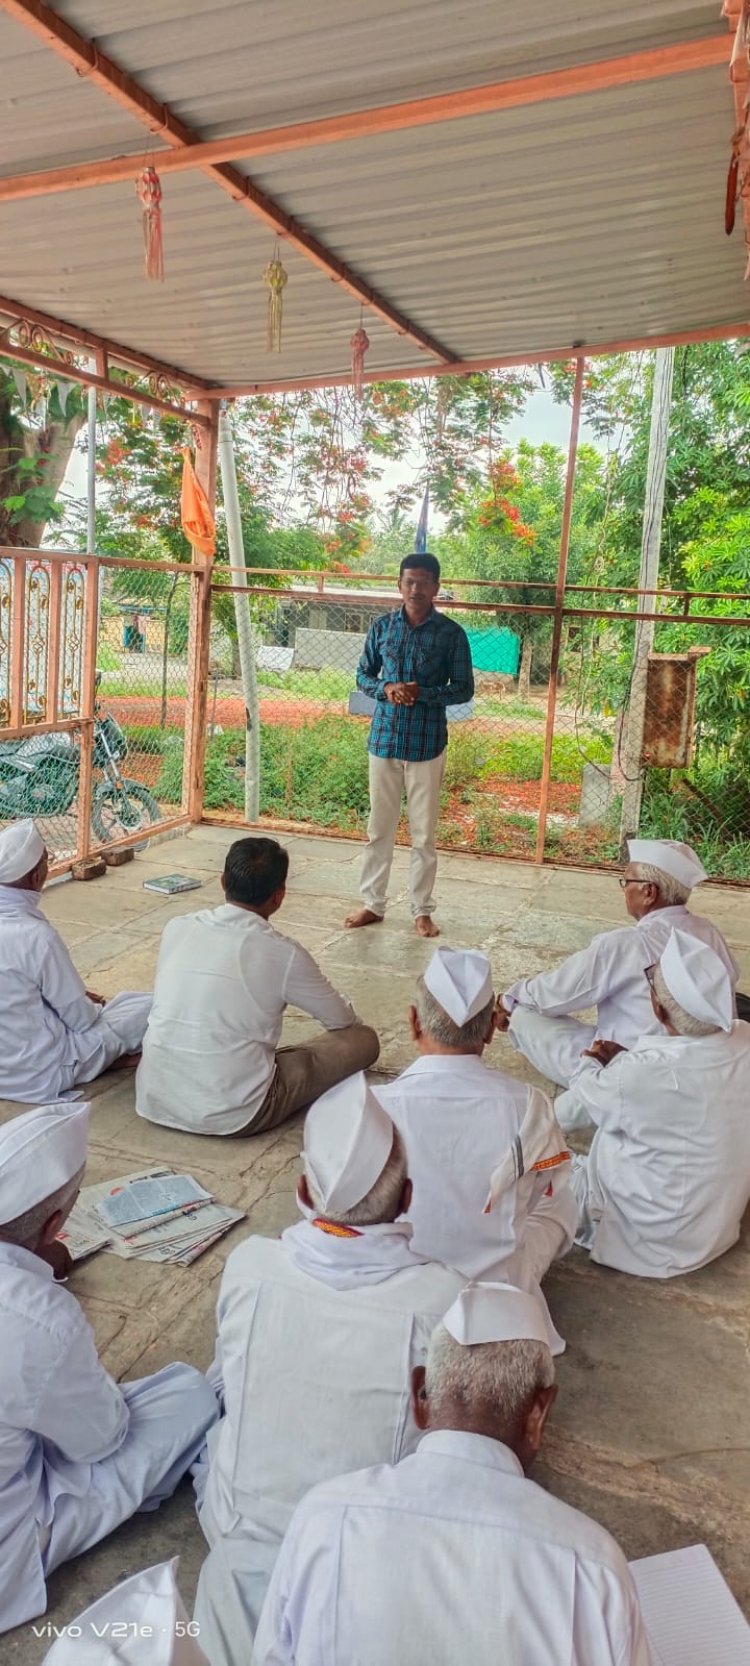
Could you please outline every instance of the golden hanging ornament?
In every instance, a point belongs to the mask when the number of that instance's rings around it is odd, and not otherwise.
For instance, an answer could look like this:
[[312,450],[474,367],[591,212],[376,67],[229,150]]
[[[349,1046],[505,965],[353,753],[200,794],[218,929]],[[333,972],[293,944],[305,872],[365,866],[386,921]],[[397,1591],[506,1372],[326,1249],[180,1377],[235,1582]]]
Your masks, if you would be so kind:
[[263,273],[264,279],[269,291],[267,322],[267,351],[280,353],[282,342],[283,292],[288,280],[288,275],[278,255],[278,249]]
[[361,402],[363,385],[364,357],[370,346],[369,338],[364,328],[361,324],[350,340],[352,356],[352,382],[355,398]]

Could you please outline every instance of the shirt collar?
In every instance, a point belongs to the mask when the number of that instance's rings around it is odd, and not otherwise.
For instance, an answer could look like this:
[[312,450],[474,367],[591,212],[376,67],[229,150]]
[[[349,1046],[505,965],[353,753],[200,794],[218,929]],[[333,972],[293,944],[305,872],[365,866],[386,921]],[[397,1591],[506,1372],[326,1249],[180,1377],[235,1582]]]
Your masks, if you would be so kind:
[[219,919],[248,925],[253,924],[266,929],[275,929],[270,926],[270,922],[258,914],[233,903],[226,902],[216,907],[213,912]]
[[425,619],[417,626],[412,626],[407,617],[403,602],[397,610],[397,614],[403,624],[413,630],[419,630],[429,623],[433,623],[440,618],[440,614],[433,604]]
[[434,1071],[446,1074],[475,1075],[485,1081],[488,1075],[492,1074],[479,1055],[472,1054],[420,1054],[402,1073],[398,1080],[402,1080],[406,1077]]
[[52,1266],[30,1251],[21,1246],[0,1240],[0,1262],[13,1266],[51,1280],[53,1276]]
[[453,1457],[463,1461],[524,1478],[524,1471],[517,1457],[506,1445],[491,1437],[472,1432],[441,1429],[425,1434],[419,1444],[418,1451],[420,1455],[433,1455]]
[[40,903],[39,892],[19,889],[8,885],[0,884],[0,909],[5,913],[24,912],[38,914],[40,910]]

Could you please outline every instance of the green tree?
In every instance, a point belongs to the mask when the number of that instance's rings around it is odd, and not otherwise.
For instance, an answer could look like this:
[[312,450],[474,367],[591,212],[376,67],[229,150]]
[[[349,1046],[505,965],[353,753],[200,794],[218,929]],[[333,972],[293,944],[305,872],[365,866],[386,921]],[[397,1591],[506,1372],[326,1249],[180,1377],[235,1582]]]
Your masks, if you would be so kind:
[[63,512],[58,497],[76,437],[85,417],[85,391],[64,379],[64,369],[32,373],[4,365],[0,370],[0,543],[17,547],[40,548],[49,521],[60,520]]
[[[522,441],[514,451],[507,450],[489,465],[487,484],[466,493],[461,505],[461,531],[446,540],[446,570],[454,577],[492,580],[491,600],[519,607],[518,612],[498,614],[499,621],[517,632],[522,642],[518,694],[528,699],[534,655],[544,649],[551,632],[550,616],[519,611],[537,605],[552,608],[559,556],[566,469],[566,455],[553,445]],[[568,572],[573,582],[588,562],[596,535],[594,510],[601,488],[602,459],[595,447],[581,446],[573,507]],[[474,599],[487,600],[488,592],[477,588]]]

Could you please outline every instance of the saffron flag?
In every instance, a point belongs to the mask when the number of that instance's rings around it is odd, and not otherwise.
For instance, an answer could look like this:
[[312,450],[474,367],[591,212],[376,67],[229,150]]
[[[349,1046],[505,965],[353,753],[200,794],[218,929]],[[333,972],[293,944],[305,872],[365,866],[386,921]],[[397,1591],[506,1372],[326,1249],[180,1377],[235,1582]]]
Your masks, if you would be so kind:
[[429,486],[425,490],[417,528],[414,549],[416,553],[425,554],[427,550],[427,540],[429,505]]
[[188,448],[183,447],[184,456],[181,496],[181,524],[186,537],[191,544],[207,557],[214,557],[216,547],[215,524],[206,495],[195,473]]

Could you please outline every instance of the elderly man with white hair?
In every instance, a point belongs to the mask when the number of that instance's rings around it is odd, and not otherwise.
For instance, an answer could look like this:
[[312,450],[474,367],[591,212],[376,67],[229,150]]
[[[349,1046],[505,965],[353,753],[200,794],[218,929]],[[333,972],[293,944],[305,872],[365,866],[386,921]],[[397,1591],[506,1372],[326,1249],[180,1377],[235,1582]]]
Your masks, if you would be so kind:
[[[487,1066],[482,1058],[495,1030],[495,1002],[490,961],[482,952],[441,947],[433,956],[418,986],[408,1018],[418,1057],[396,1080],[375,1090],[404,1137],[414,1193],[408,1216],[414,1227],[413,1248],[456,1269],[466,1278],[503,1279],[528,1289],[544,1303],[539,1284],[551,1263],[572,1245],[578,1210],[569,1184],[570,1158],[549,1097],[540,1089]],[[553,1352],[560,1353],[565,1346],[549,1318],[548,1339]]]
[[657,964],[643,973],[659,1034],[642,1036],[629,1051],[600,1040],[582,1058],[569,1090],[597,1127],[588,1156],[574,1158],[573,1187],[581,1207],[578,1240],[597,1261],[639,1276],[666,1278],[692,1271],[720,1256],[737,1241],[745,1208],[750,1200],[750,1025],[735,1018],[733,985],[723,961],[710,948],[684,932],[674,930]]
[[146,1030],[151,1004],[151,995],[125,992],[108,1001],[87,991],[58,932],[40,910],[39,897],[47,877],[48,855],[44,840],[31,819],[6,825],[0,832],[0,1097],[27,1103],[57,1100],[119,1062],[135,1062]]
[[[619,928],[596,935],[586,948],[570,955],[559,967],[513,984],[500,998],[497,1027],[508,1032],[513,1045],[547,1078],[567,1088],[584,1051],[595,1039],[614,1040],[628,1048],[641,1036],[658,1032],[643,976],[644,968],[658,960],[673,929],[689,933],[720,956],[735,988],[739,970],[719,929],[687,908],[692,889],[709,877],[692,848],[678,841],[632,839],[628,841],[629,860],[619,880],[627,911],[636,926]],[[570,1015],[596,1007],[596,1024],[585,1023]],[[574,1125],[563,1119],[564,1128]]]
[[419,1433],[410,1415],[405,1365],[423,1364],[431,1329],[463,1283],[456,1274],[411,1252],[411,1228],[402,1217],[411,1197],[404,1146],[390,1119],[360,1075],[330,1090],[309,1110],[304,1131],[304,1174],[296,1194],[303,1219],[275,1241],[255,1236],[238,1246],[228,1259],[219,1294],[217,1351],[213,1377],[222,1376],[226,1415],[209,1437],[209,1472],[200,1464],[195,1475],[201,1525],[212,1548],[201,1573],[196,1609],[202,1643],[214,1666],[231,1666],[250,1658],[254,1631],[271,1571],[294,1506],[310,1486],[359,1464],[394,1461],[415,1447]]
[[76,1199],[85,1165],[89,1105],[51,1104],[19,1115],[0,1127],[0,1313],[2,1317],[2,1349],[0,1353],[0,1633],[34,1618],[46,1609],[46,1577],[61,1563],[81,1554],[140,1510],[153,1510],[169,1497],[198,1454],[219,1408],[205,1377],[190,1365],[174,1363],[148,1378],[118,1386],[100,1363],[92,1330],[74,1296],[55,1282],[54,1273],[65,1270],[65,1253],[56,1239]]
[[256,1638],[255,1666],[426,1666],[495,1666],[502,1660],[517,1666],[649,1666],[650,1656],[632,1578],[621,1551],[602,1527],[526,1479],[540,1446],[556,1390],[544,1316],[534,1297],[502,1284],[478,1284],[461,1293],[432,1337],[425,1368],[413,1372],[412,1401],[415,1420],[424,1434],[416,1453],[394,1466],[367,1468],[317,1487],[297,1507],[276,1565]]

